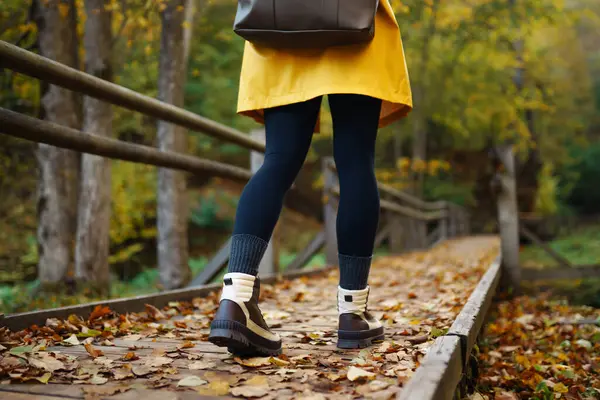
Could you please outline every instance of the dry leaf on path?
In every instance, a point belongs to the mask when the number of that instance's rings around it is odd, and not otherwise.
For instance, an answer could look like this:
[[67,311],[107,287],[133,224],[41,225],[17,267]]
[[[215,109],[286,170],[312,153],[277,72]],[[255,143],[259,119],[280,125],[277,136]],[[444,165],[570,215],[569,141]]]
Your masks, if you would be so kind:
[[39,352],[29,357],[28,360],[29,364],[36,368],[42,369],[48,372],[53,372],[57,370],[64,369],[65,367],[64,363],[56,359],[56,358],[45,352]]
[[189,375],[191,376],[186,376],[180,380],[177,384],[178,387],[194,387],[204,385],[208,383],[206,380],[204,380],[197,376]]
[[170,364],[173,362],[173,359],[168,357],[151,357],[147,358],[144,364],[145,366],[152,367],[158,367]]
[[88,381],[92,384],[97,385],[102,385],[108,382],[108,379],[99,375],[95,375]]
[[238,397],[251,398],[262,397],[269,393],[268,387],[258,386],[254,386],[242,385],[231,389],[231,395]]
[[70,345],[79,345],[81,344],[75,334],[73,334],[68,338],[63,340],[62,342],[63,344],[66,343]]
[[213,381],[205,385],[200,387],[195,390],[199,393],[198,394],[206,396],[224,396],[229,393],[230,387],[229,383],[224,381]]
[[376,374],[354,366],[351,366],[347,372],[347,376],[348,380],[353,381],[364,379],[370,380],[375,378]]
[[258,357],[243,359],[239,357],[235,357],[233,360],[241,365],[248,367],[257,368],[255,367],[267,366],[271,364],[271,360],[270,362],[271,357]]
[[131,334],[122,338],[123,341],[137,341],[141,339],[142,337],[142,335],[138,334]]
[[102,398],[112,396],[118,393],[123,393],[131,389],[130,387],[124,386],[113,386],[93,387],[85,386],[81,388],[85,394],[94,398]]
[[103,356],[103,352],[99,350],[95,349],[91,343],[85,343],[85,345],[84,346],[87,352],[92,358],[96,358],[102,356]]
[[155,367],[154,369],[148,366],[136,365],[132,367],[132,371],[135,376],[142,377],[147,375],[156,371]]
[[112,312],[110,308],[107,306],[97,305],[91,313],[89,317],[89,321],[93,321],[97,319],[100,319],[104,317]]
[[116,368],[111,371],[115,380],[121,380],[134,377],[130,364],[127,364],[119,368]]
[[201,361],[196,361],[188,365],[188,369],[193,370],[199,370],[210,369],[216,367],[216,363],[213,361],[209,361],[199,360]]
[[145,304],[146,311],[151,318],[155,320],[162,320],[166,319],[166,317],[159,309],[154,306],[149,304]]
[[139,359],[141,357],[137,356],[134,352],[128,352],[123,356],[122,355],[121,360],[124,361],[134,361]]

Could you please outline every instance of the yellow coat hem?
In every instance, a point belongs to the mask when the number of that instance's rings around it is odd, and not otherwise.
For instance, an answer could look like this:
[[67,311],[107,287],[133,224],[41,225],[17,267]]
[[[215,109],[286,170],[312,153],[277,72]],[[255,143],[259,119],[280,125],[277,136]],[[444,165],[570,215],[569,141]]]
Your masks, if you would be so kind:
[[[243,104],[243,106],[238,107],[237,114],[250,117],[260,124],[264,124],[264,109],[276,107],[299,102],[307,101],[314,98],[331,94],[360,94],[380,99],[385,103],[388,110],[380,119],[379,124],[379,128],[385,127],[391,123],[406,116],[412,109],[412,96],[404,90],[400,90],[396,92],[369,90],[365,90],[364,86],[362,85],[356,87],[346,86],[342,89],[338,87],[320,87],[312,91],[294,92],[279,96],[270,96],[264,97],[260,96],[260,102],[256,102],[249,98],[239,98],[239,104]],[[314,132],[319,132],[319,122]],[[389,108],[395,109],[390,113]]]

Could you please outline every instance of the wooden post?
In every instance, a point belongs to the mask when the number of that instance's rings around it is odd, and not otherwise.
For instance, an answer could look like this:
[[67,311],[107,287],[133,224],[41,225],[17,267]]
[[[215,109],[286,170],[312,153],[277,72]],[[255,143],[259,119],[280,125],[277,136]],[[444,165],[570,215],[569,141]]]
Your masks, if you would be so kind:
[[448,227],[449,211],[449,207],[447,203],[446,203],[443,210],[446,214],[445,216],[441,218],[439,222],[440,236],[440,240],[447,240],[448,238]]
[[[276,229],[270,241],[259,266],[259,276],[266,276],[276,274],[277,272],[275,256],[274,242]],[[262,165],[264,160],[264,154],[252,150],[251,155],[251,172],[256,173]],[[265,133],[264,129],[260,129],[251,132],[251,137],[264,143],[265,141]]]
[[502,264],[503,271],[502,276],[502,283],[505,288],[512,288],[514,292],[518,292],[521,279],[521,272],[519,262],[519,225],[516,189],[515,163],[512,145],[508,144],[496,147],[496,152],[501,168],[498,172],[500,180],[500,189],[498,193],[497,200],[498,223],[501,240]]
[[325,249],[326,265],[338,265],[338,252],[336,226],[337,211],[336,200],[330,192],[338,183],[338,179],[337,175],[330,167],[334,162],[333,157],[325,157],[322,162],[322,170],[324,181],[323,196],[325,241]]

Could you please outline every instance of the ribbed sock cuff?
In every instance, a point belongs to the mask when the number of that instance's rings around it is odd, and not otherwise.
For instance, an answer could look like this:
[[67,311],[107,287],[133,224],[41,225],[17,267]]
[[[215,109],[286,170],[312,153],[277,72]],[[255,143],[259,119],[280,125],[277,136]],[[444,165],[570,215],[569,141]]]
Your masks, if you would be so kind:
[[237,234],[232,236],[231,241],[230,260],[229,258],[228,272],[236,272],[248,274],[256,276],[258,272],[259,265],[266,250],[268,245],[268,242],[256,236],[247,234]]
[[367,288],[368,279],[372,257],[361,257],[338,254],[340,274],[340,287],[347,290],[361,290]]

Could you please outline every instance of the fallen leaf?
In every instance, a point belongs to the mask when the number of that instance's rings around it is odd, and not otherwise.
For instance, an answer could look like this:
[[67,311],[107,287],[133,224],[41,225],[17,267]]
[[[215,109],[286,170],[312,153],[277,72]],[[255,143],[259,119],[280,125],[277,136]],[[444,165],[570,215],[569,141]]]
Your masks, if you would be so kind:
[[45,352],[40,352],[29,357],[28,360],[29,364],[36,368],[42,369],[48,372],[53,372],[57,370],[64,369],[65,367],[64,363],[56,359],[56,358]]
[[195,344],[193,342],[189,341],[184,341],[184,342],[176,347],[179,349],[184,349],[191,348],[195,347]]
[[109,381],[108,380],[108,379],[99,375],[95,375],[88,381],[92,384],[97,385],[102,385]]
[[271,364],[271,360],[270,362],[271,357],[258,357],[243,359],[239,357],[235,357],[234,360],[236,362],[243,366],[255,368],[257,367],[266,366]]
[[134,377],[130,364],[123,366],[119,368],[116,368],[111,371],[115,380],[121,380]]
[[195,390],[201,395],[210,396],[224,396],[228,394],[230,389],[229,383],[225,381],[213,381]]
[[102,318],[111,313],[111,309],[107,306],[97,305],[91,313],[89,317],[90,322],[95,320],[98,319]]
[[93,329],[90,329],[85,326],[83,326],[81,332],[77,334],[77,337],[84,338],[93,338],[101,335],[102,333],[101,331]]
[[158,367],[170,364],[174,361],[172,359],[168,357],[150,357],[145,361],[144,365],[150,367]]
[[81,344],[75,334],[73,334],[68,338],[63,340],[62,344],[66,343],[73,346]]
[[286,366],[290,364],[290,362],[277,357],[271,357],[270,360],[271,363],[278,366]]
[[249,398],[258,397],[262,397],[269,393],[268,387],[261,387],[254,386],[242,385],[231,389],[231,393],[233,396],[240,397]]
[[88,354],[93,358],[99,357],[103,355],[103,352],[94,348],[92,344],[88,343],[87,342],[84,346]]
[[46,372],[48,373],[44,373],[41,377],[35,377],[31,379],[33,379],[39,381],[40,383],[47,384],[52,375],[50,372]]
[[142,377],[147,375],[156,371],[156,370],[157,369],[146,366],[139,365],[135,365],[132,367],[132,371],[135,376]]
[[139,359],[139,355],[138,357],[134,352],[129,352],[122,356],[121,359],[123,361],[134,361]]
[[191,376],[186,376],[180,380],[177,384],[178,387],[194,387],[204,385],[208,383],[206,380],[204,380],[197,376],[189,375]]
[[30,345],[28,346],[20,346],[14,347],[9,350],[9,354],[11,354],[17,356],[21,356],[27,353],[31,353],[33,350],[34,346]]
[[344,374],[328,373],[327,372],[326,376],[328,379],[334,382],[344,379],[346,377]]
[[146,311],[151,318],[155,320],[162,320],[166,319],[166,317],[159,309],[154,306],[149,304],[145,304]]
[[351,366],[347,372],[347,376],[348,380],[353,381],[355,381],[361,379],[365,379],[370,380],[375,378],[376,374],[354,366]]
[[268,380],[266,376],[262,375],[255,375],[249,379],[244,382],[244,385],[257,386],[268,386]]
[[114,395],[118,393],[123,393],[131,389],[130,387],[124,386],[114,386],[96,387],[82,386],[82,391],[89,396],[93,398],[100,398],[109,397]]
[[131,334],[122,338],[122,340],[127,341],[137,341],[141,339],[142,337],[141,335],[137,334]]
[[108,367],[110,367],[112,364],[113,362],[114,361],[104,356],[102,356],[94,359],[93,361],[95,364],[102,365]]
[[199,370],[210,369],[216,367],[216,363],[212,361],[206,361],[200,360],[202,361],[196,361],[190,364],[189,363],[188,369],[193,370]]

